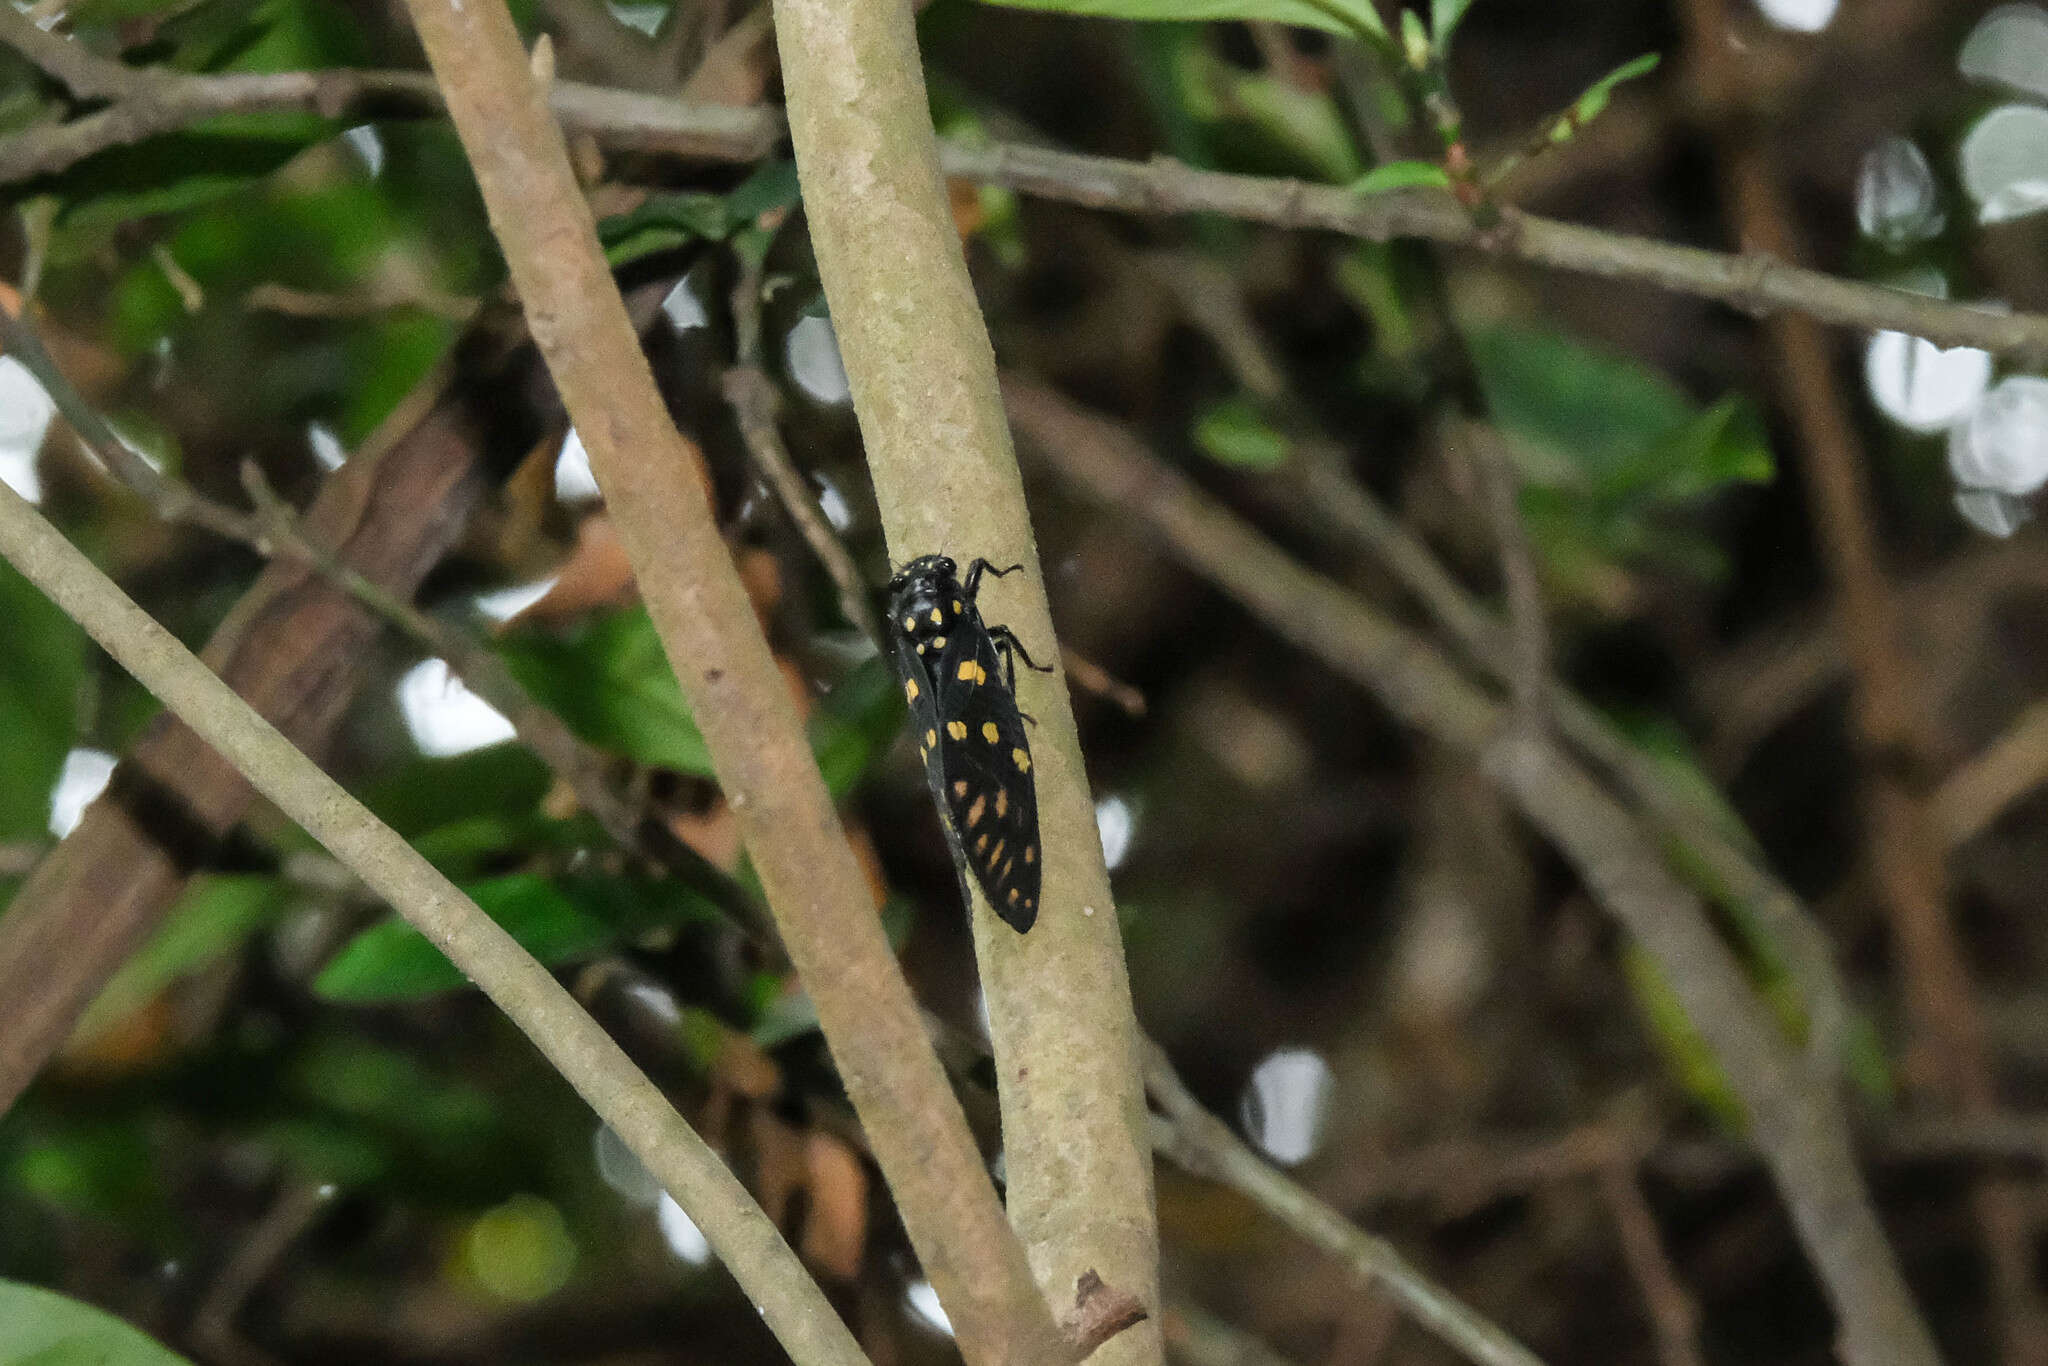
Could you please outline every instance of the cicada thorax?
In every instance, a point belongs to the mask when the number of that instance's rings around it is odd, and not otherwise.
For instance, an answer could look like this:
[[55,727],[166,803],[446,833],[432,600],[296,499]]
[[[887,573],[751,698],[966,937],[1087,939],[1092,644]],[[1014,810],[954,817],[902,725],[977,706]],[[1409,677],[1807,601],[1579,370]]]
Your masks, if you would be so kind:
[[1009,637],[984,625],[974,598],[980,572],[988,566],[978,560],[963,583],[951,558],[930,555],[912,562],[891,581],[889,624],[920,753],[958,865],[969,871],[996,913],[1021,933],[1034,924],[1040,899],[1042,862],[1030,748],[1014,691],[1014,669],[998,640]]

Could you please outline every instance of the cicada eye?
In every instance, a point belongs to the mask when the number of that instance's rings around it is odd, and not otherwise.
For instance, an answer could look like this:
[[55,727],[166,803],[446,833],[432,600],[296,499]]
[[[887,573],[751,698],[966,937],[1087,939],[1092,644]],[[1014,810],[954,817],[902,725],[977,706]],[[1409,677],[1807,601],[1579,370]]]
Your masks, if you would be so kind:
[[955,561],[949,557],[942,556],[938,558],[937,567],[947,577],[957,576],[957,566]]

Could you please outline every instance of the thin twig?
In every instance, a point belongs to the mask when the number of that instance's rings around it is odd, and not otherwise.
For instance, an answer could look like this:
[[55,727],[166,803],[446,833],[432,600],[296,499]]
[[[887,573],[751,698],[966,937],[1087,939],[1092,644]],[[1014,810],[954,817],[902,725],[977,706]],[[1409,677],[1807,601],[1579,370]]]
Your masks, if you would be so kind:
[[758,257],[742,251],[741,272],[732,294],[738,361],[724,372],[721,383],[749,456],[775,493],[805,542],[834,583],[844,615],[880,649],[885,645],[870,591],[850,553],[833,530],[815,494],[792,459],[779,430],[780,394],[758,363],[762,277]]
[[858,1366],[867,1360],[818,1287],[747,1192],[653,1085],[551,975],[437,869],[303,754],[111,582],[13,490],[0,484],[0,552],[182,720],[246,775],[262,793],[352,869],[474,980],[587,1100],[693,1217],[796,1361]]
[[1672,1266],[1654,1217],[1640,1187],[1635,1154],[1618,1152],[1596,1168],[1595,1184],[1614,1221],[1623,1257],[1650,1313],[1661,1366],[1703,1366],[1698,1343],[1699,1308]]
[[[433,78],[425,72],[340,69],[273,73],[196,75],[132,67],[92,54],[84,45],[40,30],[11,6],[0,8],[0,41],[19,51],[82,98],[112,98],[113,104],[68,122],[38,124],[0,141],[0,183],[12,183],[58,173],[98,152],[179,130],[217,114],[274,111],[308,111],[332,118],[363,114],[391,117],[439,113],[445,107]],[[549,106],[569,131],[599,133],[612,148],[719,161],[755,161],[770,154],[782,136],[781,118],[772,109],[684,103],[640,92],[562,81],[550,84]]]
[[330,1183],[294,1180],[280,1191],[249,1232],[242,1237],[194,1313],[191,1333],[196,1342],[238,1366],[272,1366],[276,1359],[251,1347],[235,1327],[248,1297],[289,1249],[333,1203],[339,1189]]
[[1930,800],[1931,818],[1945,844],[1952,849],[1984,831],[2011,805],[2048,782],[2048,701],[2036,701],[2025,708],[1993,742],[1949,773]]
[[[699,455],[673,426],[618,293],[547,98],[533,81],[514,21],[499,0],[408,0],[407,6],[477,180],[530,329],[586,447],[656,628],[700,728],[774,915],[917,1252],[970,1363],[1055,1361],[1067,1351],[940,1067],[808,744],[792,699],[764,638],[695,469]],[[812,201],[813,229],[825,210]]]
[[1185,1086],[1161,1047],[1148,1040],[1143,1046],[1146,1087],[1164,1119],[1154,1130],[1159,1151],[1193,1174],[1217,1180],[1237,1189],[1309,1242],[1343,1261],[1361,1280],[1394,1296],[1421,1325],[1480,1366],[1542,1366],[1539,1357],[1411,1266],[1391,1244],[1360,1229],[1250,1150],[1222,1121],[1202,1107]]
[[1374,693],[1398,718],[1473,756],[1529,821],[1571,861],[1591,892],[1656,963],[1744,1105],[1752,1129],[1842,1326],[1843,1353],[1853,1365],[1931,1366],[1932,1346],[1876,1220],[1853,1156],[1847,1125],[1830,1089],[1815,1084],[1711,923],[1699,898],[1673,877],[1654,838],[1598,782],[1556,747],[1509,726],[1503,712],[1428,643],[1381,616],[1362,600],[1306,569],[1182,477],[1153,460],[1122,427],[1084,413],[1042,386],[1006,382],[1008,409],[1045,464],[1072,486],[1131,517],[1178,558],[1236,598],[1276,631]]
[[1519,504],[1521,480],[1502,437],[1476,423],[1466,423],[1467,446],[1473,455],[1480,495],[1493,536],[1507,611],[1510,667],[1509,682],[1517,723],[1537,733],[1547,728],[1552,681],[1548,627],[1534,555]]

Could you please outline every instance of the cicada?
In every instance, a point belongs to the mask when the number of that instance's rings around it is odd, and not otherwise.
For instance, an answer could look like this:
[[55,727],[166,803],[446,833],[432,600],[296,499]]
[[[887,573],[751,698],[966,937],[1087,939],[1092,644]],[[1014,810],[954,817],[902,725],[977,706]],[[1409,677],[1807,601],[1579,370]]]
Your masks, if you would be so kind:
[[984,624],[975,601],[984,572],[1000,577],[1023,567],[997,568],[984,559],[973,559],[963,581],[953,559],[936,553],[912,560],[890,581],[888,629],[930,787],[945,823],[964,899],[969,901],[966,870],[970,870],[996,914],[1021,934],[1033,926],[1040,905],[1042,861],[1030,747],[1015,692],[1016,662],[1045,673],[1007,627]]

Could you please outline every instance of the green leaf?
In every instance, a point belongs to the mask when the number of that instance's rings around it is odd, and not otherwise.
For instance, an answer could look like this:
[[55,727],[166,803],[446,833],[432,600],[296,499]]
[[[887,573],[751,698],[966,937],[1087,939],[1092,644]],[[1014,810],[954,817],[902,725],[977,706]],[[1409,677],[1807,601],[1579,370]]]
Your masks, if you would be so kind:
[[1625,63],[1597,81],[1583,92],[1574,103],[1567,124],[1581,126],[1595,118],[1606,108],[1616,87],[1623,82],[1642,76],[1655,69],[1661,60],[1659,54],[1650,52]]
[[1654,444],[1645,456],[1645,463],[1661,473],[1654,481],[1659,497],[1676,500],[1708,492],[1732,482],[1766,484],[1776,477],[1776,464],[1761,421],[1746,399],[1731,393]]
[[553,780],[551,772],[538,758],[520,746],[505,743],[453,757],[418,757],[400,766],[396,772],[374,784],[365,794],[365,803],[378,818],[408,838],[478,816],[520,817],[532,813]]
[[1646,563],[1708,582],[1725,572],[1725,557],[1713,541],[1671,523],[1692,501],[1734,483],[1767,481],[1776,468],[1761,424],[1745,400],[1733,394],[1703,410],[1657,371],[1551,330],[1499,323],[1469,332],[1468,344],[1493,421],[1511,439],[1524,481],[1522,508],[1550,570],[1582,591],[1614,577],[1617,564]]
[[800,188],[796,163],[791,160],[772,160],[761,165],[725,197],[725,208],[732,231],[753,224],[765,213],[792,207],[800,200]]
[[1602,351],[1552,329],[1505,323],[1471,330],[1467,339],[1492,420],[1506,432],[1559,462],[1554,478],[1542,470],[1524,471],[1533,483],[1544,484],[1605,481],[1639,468],[1650,452],[1681,429],[1696,414],[1683,392],[1657,372],[1632,360]]
[[713,773],[710,756],[667,662],[646,609],[638,607],[590,618],[562,635],[535,629],[501,639],[498,648],[509,669],[530,694],[588,742],[639,761],[705,777]]
[[1145,21],[1264,21],[1314,28],[1348,37],[1364,37],[1385,41],[1387,30],[1369,0],[989,0],[1004,6],[1090,17]]
[[[340,950],[315,979],[314,991],[327,999],[354,1004],[382,1004],[417,999],[466,986],[466,978],[425,937],[404,921],[392,919],[363,931]],[[596,952],[614,939],[612,929],[580,910],[547,879],[531,874],[516,874],[470,884],[463,889],[486,913],[545,965]]]
[[843,800],[863,777],[876,757],[888,749],[901,732],[906,703],[890,662],[877,655],[849,673],[826,697],[808,725],[810,740],[827,785],[835,800]]
[[1416,160],[1402,160],[1381,164],[1350,184],[1349,188],[1354,192],[1363,195],[1415,188],[1449,189],[1452,183],[1448,173],[1438,164]]
[[1273,428],[1254,401],[1241,395],[1211,405],[1197,417],[1193,431],[1194,440],[1202,451],[1220,463],[1244,469],[1267,470],[1276,468],[1285,462],[1290,452],[1290,444],[1285,436]]
[[1417,71],[1423,71],[1429,66],[1432,55],[1432,44],[1419,16],[1415,11],[1403,8],[1400,15],[1401,44],[1404,57],[1410,66]]
[[693,191],[653,197],[628,213],[610,216],[599,224],[599,235],[606,248],[607,259],[615,268],[653,252],[667,250],[701,239],[722,240],[753,226],[763,214],[795,205],[800,195],[795,164],[789,160],[765,163],[726,196]]
[[186,1359],[169,1351],[144,1334],[100,1310],[51,1291],[7,1281],[0,1281],[0,1362],[14,1366],[138,1366],[190,1366]]
[[77,697],[86,675],[86,644],[83,632],[31,584],[10,567],[0,563],[0,622],[5,622],[6,644],[0,651],[0,736],[6,737],[0,756],[0,840],[41,837],[47,831],[52,787],[77,734]]
[[263,876],[207,876],[192,881],[158,931],[105,985],[74,1031],[74,1040],[90,1040],[153,998],[175,980],[239,947],[250,935],[276,918],[287,904],[288,888],[279,880]]
[[1431,28],[1433,42],[1440,57],[1447,52],[1453,35],[1470,7],[1472,0],[1431,0]]
[[715,195],[699,192],[655,196],[628,213],[610,216],[599,224],[599,235],[606,248],[607,261],[615,268],[646,255],[678,247],[700,239],[722,239],[731,226],[723,199]]

